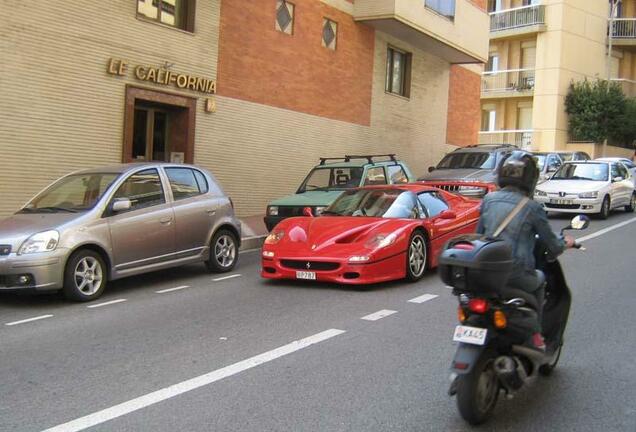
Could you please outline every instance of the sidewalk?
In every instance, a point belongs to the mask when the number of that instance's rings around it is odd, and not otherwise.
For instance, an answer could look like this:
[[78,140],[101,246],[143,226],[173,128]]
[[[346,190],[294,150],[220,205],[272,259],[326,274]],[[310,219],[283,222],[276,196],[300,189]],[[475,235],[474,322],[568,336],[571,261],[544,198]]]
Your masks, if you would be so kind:
[[265,238],[269,233],[266,228],[263,219],[264,215],[254,215],[241,218],[240,219],[242,229],[241,250],[246,250],[260,248],[262,245]]

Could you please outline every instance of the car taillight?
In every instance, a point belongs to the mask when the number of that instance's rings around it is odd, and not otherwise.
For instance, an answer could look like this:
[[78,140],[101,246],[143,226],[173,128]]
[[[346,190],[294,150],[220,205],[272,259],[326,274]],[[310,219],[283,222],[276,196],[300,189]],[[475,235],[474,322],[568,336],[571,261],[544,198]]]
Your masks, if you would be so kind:
[[474,299],[470,299],[468,303],[468,307],[472,312],[476,313],[481,314],[485,313],[488,309],[489,305],[486,299],[476,298]]

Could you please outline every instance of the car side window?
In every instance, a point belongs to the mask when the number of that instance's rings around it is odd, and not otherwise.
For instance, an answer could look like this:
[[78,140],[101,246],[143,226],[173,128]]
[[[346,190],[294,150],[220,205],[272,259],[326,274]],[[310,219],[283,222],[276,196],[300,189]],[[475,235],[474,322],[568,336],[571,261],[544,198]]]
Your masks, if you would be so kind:
[[627,170],[623,164],[616,164],[618,165],[619,175],[624,178],[622,179],[627,179],[629,178],[629,174]]
[[402,167],[398,165],[392,165],[387,167],[390,180],[392,184],[408,183],[408,178]]
[[165,170],[168,177],[174,200],[177,201],[199,195],[202,193],[199,186],[199,183],[195,177],[195,174],[193,170],[188,168],[166,168]]
[[159,175],[157,169],[148,169],[133,174],[127,178],[114,195],[114,200],[125,198],[129,199],[131,203],[130,211],[148,207],[165,203],[165,196]]
[[611,178],[612,180],[617,177],[620,176],[618,165],[616,163],[612,163],[611,166]]
[[436,216],[445,210],[450,209],[448,205],[438,192],[431,191],[418,194],[418,199],[422,205],[427,216],[427,217],[431,218]]
[[367,172],[364,183],[364,185],[378,185],[387,184],[386,175],[385,177],[384,167],[380,166],[381,167],[373,167],[368,169]]
[[209,189],[209,186],[206,178],[204,174],[197,170],[193,170],[199,189],[199,190],[203,195],[203,193],[207,193]]

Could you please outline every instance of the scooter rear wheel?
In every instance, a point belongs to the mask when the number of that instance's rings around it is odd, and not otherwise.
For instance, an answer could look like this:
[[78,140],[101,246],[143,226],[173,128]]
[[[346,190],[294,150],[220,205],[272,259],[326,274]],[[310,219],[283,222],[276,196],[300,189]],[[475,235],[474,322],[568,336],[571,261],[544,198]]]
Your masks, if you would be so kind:
[[557,365],[560,358],[561,353],[562,349],[562,345],[560,345],[557,349],[557,350],[553,359],[550,363],[542,365],[538,369],[540,374],[544,376],[547,376],[551,375],[554,369]]
[[493,367],[495,355],[489,352],[484,352],[473,368],[471,372],[465,375],[459,375],[457,383],[457,403],[458,409],[463,419],[472,425],[476,425],[481,424],[488,420],[497,403],[500,387],[499,381]]

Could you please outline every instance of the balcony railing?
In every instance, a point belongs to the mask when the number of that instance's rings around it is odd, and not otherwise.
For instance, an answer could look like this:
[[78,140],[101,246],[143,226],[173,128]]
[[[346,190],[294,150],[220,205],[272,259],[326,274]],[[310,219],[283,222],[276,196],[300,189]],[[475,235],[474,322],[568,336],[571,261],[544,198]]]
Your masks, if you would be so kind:
[[530,150],[534,143],[534,131],[530,129],[526,130],[508,130],[486,131],[479,131],[479,144],[513,144],[523,149]]
[[545,24],[545,5],[530,5],[517,8],[509,9],[490,13],[490,31],[493,32],[518,28],[528,26]]
[[636,39],[636,18],[616,18],[611,20],[612,32],[612,38],[619,39]]
[[529,92],[533,91],[535,84],[535,69],[516,69],[514,70],[492,71],[483,73],[482,78],[481,91],[486,94],[490,94],[502,92]]

